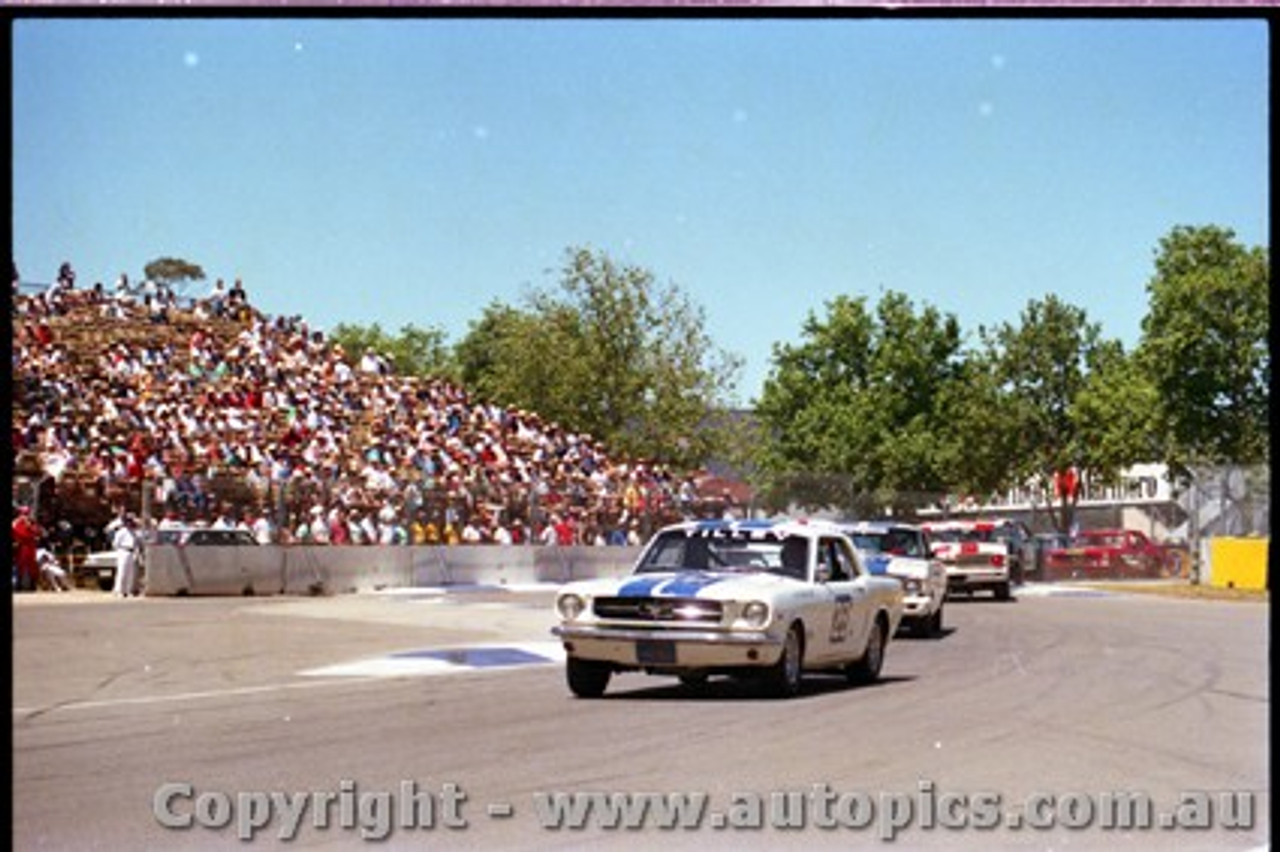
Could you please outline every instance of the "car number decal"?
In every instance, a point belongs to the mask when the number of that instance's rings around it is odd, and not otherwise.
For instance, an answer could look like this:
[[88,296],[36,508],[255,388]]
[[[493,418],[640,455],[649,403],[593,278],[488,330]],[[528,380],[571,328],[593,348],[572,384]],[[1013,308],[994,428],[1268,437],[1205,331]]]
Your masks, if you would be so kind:
[[830,638],[831,644],[838,644],[847,640],[853,607],[853,600],[851,595],[837,595],[833,611]]

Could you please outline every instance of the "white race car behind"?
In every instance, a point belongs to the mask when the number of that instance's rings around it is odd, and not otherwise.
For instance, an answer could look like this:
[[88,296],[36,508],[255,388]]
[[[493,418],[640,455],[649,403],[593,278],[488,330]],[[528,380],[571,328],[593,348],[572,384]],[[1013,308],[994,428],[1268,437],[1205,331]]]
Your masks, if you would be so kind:
[[948,589],[948,578],[946,568],[941,561],[933,557],[922,529],[917,525],[884,521],[864,521],[843,526],[870,572],[895,577],[904,585],[904,625],[920,635],[937,636],[943,632],[943,611]]
[[560,588],[555,604],[561,623],[551,631],[563,640],[568,686],[579,697],[602,696],[613,673],[635,671],[678,677],[689,685],[719,674],[760,679],[775,694],[786,698],[799,692],[804,671],[842,671],[855,683],[878,679],[887,645],[899,625],[903,611],[903,588],[896,579],[873,576],[864,566],[848,537],[834,525],[801,521],[714,521],[680,523],[661,529],[644,548],[633,573],[625,577],[579,581]]
[[996,526],[993,522],[966,520],[945,520],[922,524],[932,554],[944,564],[947,571],[949,594],[963,593],[970,595],[977,591],[990,591],[996,600],[1007,601],[1011,599],[1011,580],[1009,548],[996,534]]

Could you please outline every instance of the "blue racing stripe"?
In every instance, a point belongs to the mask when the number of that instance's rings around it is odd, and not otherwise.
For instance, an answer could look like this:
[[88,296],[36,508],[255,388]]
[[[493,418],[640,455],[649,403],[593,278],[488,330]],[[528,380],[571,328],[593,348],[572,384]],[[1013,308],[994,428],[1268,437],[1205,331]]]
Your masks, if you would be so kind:
[[696,523],[695,529],[700,532],[715,532],[727,530],[731,528],[730,522],[718,519],[712,519],[708,520],[701,520]]
[[671,580],[671,576],[667,574],[659,574],[652,576],[638,577],[623,584],[618,590],[617,595],[621,597],[650,597],[656,587]]
[[864,558],[864,562],[869,572],[873,575],[884,575],[887,571],[887,567],[892,560],[891,556],[883,554],[876,554]]
[[703,589],[710,585],[724,581],[730,577],[722,575],[695,573],[688,573],[677,577],[661,588],[658,593],[665,596],[687,597],[695,596]]

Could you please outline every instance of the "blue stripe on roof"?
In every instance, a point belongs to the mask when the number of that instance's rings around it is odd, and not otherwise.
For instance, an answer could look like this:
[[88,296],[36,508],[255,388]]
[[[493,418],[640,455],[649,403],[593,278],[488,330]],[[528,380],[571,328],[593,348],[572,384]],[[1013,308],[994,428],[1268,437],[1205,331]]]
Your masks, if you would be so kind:
[[715,519],[711,520],[703,520],[696,522],[695,528],[699,531],[715,531],[727,529],[731,528],[731,522],[720,519]]

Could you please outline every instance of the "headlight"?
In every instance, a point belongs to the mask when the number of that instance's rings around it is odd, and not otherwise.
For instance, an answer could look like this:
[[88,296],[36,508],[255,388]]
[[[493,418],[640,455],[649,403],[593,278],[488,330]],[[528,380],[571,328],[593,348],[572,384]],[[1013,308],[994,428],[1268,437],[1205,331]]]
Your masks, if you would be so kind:
[[913,578],[907,578],[902,581],[904,589],[907,593],[914,594],[920,593],[922,589],[922,585],[919,579]]
[[769,620],[770,612],[768,604],[760,601],[752,601],[743,606],[741,618],[749,625],[754,628],[762,627],[767,624]]
[[557,610],[562,619],[568,621],[574,620],[582,613],[585,608],[585,602],[581,596],[574,594],[565,594],[558,597],[556,603]]

